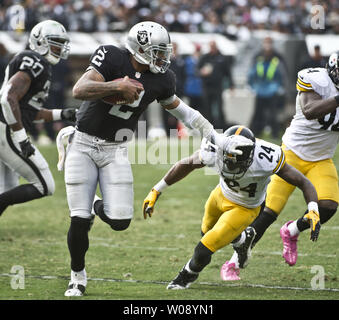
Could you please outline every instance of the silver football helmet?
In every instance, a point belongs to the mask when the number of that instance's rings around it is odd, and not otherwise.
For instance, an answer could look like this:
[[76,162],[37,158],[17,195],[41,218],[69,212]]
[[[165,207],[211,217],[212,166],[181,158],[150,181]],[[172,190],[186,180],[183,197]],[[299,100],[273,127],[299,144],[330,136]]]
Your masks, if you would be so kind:
[[172,51],[172,46],[169,34],[164,27],[157,23],[149,21],[141,22],[133,26],[130,30],[127,37],[126,47],[129,51],[139,63],[149,65],[150,71],[154,73],[165,73],[170,65],[170,59]]
[[35,25],[31,31],[29,38],[29,45],[30,49],[37,52],[41,55],[45,57],[50,63],[54,65],[58,63],[62,59],[67,59],[69,54],[69,37],[63,25],[56,21],[52,20],[46,20]]

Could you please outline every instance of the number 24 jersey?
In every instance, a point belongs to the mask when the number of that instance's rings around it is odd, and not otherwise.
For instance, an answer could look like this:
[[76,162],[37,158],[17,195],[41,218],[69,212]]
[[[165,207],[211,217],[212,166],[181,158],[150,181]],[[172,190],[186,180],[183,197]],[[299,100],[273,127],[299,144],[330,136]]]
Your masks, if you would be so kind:
[[212,144],[204,138],[201,145],[200,152],[200,159],[203,164],[214,169],[220,175],[220,185],[224,196],[229,200],[235,203],[248,208],[255,208],[261,205],[265,199],[267,186],[270,181],[270,178],[273,174],[278,173],[285,163],[285,156],[280,146],[268,142],[260,139],[256,139],[253,162],[244,175],[239,178],[234,177],[234,175],[227,172],[223,169],[222,153],[219,151],[218,147]]

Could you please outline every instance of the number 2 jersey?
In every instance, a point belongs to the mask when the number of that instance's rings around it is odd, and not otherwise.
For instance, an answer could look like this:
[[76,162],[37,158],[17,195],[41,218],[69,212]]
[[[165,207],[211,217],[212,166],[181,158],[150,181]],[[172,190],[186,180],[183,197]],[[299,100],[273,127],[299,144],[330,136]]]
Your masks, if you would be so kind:
[[[4,94],[5,87],[10,78],[18,72],[24,72],[31,78],[31,84],[28,91],[19,102],[22,120],[24,128],[28,131],[32,128],[33,122],[38,111],[43,108],[48,96],[51,82],[52,68],[50,63],[41,55],[33,51],[25,50],[15,55],[9,63],[6,69],[3,84],[0,93],[0,95]],[[1,106],[0,115],[0,121],[6,123],[6,121],[3,112],[3,106]]]
[[320,95],[324,100],[335,96],[339,93],[330,78],[325,68],[310,68],[304,69],[298,72],[297,86],[298,94],[296,98],[296,112],[289,127],[287,129],[282,139],[287,148],[292,150],[297,156],[306,161],[317,161],[332,158],[335,152],[339,139],[339,113],[338,108],[330,114],[319,119],[307,120],[302,111],[300,103],[300,94],[303,92],[315,92]]
[[95,51],[90,59],[90,64],[87,70],[94,69],[103,76],[106,82],[127,76],[140,82],[143,84],[144,90],[139,95],[139,99],[133,103],[128,105],[114,105],[106,103],[100,99],[92,101],[83,101],[77,114],[77,129],[88,134],[110,141],[121,141],[121,136],[125,136],[126,140],[130,140],[137,125],[138,120],[149,104],[155,100],[159,102],[163,101],[174,96],[175,92],[175,76],[172,70],[168,70],[163,74],[161,73],[155,74],[149,71],[142,73],[137,73],[131,62],[131,56],[128,50],[109,45],[101,46]]
[[228,172],[223,169],[223,165],[222,154],[218,148],[204,138],[202,141],[200,151],[199,150],[200,161],[207,166],[212,168],[220,175],[220,185],[224,196],[230,201],[242,206],[249,208],[255,208],[261,205],[265,199],[267,186],[270,181],[270,178],[273,174],[278,173],[285,163],[285,156],[280,146],[258,139],[256,139],[253,162],[243,176],[239,178]]

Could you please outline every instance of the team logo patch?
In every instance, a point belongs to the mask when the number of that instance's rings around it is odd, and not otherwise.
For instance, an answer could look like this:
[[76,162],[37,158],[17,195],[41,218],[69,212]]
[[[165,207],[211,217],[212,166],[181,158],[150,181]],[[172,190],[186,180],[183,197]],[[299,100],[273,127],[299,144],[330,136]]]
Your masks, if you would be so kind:
[[140,45],[144,45],[148,43],[149,41],[147,31],[138,31],[137,36],[137,40]]

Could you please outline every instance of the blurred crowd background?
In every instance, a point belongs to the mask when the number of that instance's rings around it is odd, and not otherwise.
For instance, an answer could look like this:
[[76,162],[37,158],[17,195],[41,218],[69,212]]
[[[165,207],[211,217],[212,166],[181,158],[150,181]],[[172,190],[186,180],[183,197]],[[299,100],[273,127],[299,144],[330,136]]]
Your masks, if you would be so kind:
[[[126,33],[135,23],[146,20],[155,21],[165,26],[170,32],[188,34],[200,33],[221,35],[237,44],[238,52],[235,56],[223,54],[215,40],[211,39],[206,50],[202,50],[201,43],[196,42],[192,54],[180,54],[180,48],[175,41],[171,67],[177,77],[177,95],[184,99],[211,121],[216,128],[224,130],[234,123],[231,114],[247,115],[245,125],[249,126],[257,136],[267,135],[279,139],[294,112],[295,82],[298,70],[309,67],[325,67],[327,56],[323,56],[321,45],[315,44],[310,51],[306,49],[304,38],[308,35],[339,35],[339,0],[320,1],[302,0],[111,0],[76,0],[72,1],[60,0],[1,0],[0,5],[0,32],[8,32],[15,35],[28,33],[36,23],[46,19],[56,20],[63,24],[69,32],[91,34],[108,32],[114,34]],[[71,88],[88,63],[89,56],[71,58],[54,66],[53,79],[48,106],[53,107],[80,105],[71,98]],[[166,112],[158,109],[145,115],[148,119],[155,135],[169,135],[171,129],[179,129],[179,136],[186,135],[180,124]],[[42,132],[49,142],[54,141],[56,133],[64,123],[44,125],[38,125],[36,130],[31,133],[35,140],[39,140]],[[6,47],[6,43],[0,43],[0,76],[3,80],[4,71],[12,55]],[[320,12],[314,9],[320,7],[324,14],[324,25],[320,28],[312,28],[312,19]],[[252,35],[262,32],[269,32],[259,38]]]
[[[35,24],[43,19],[51,18],[60,22],[70,31],[94,32],[99,31],[125,31],[138,22],[144,20],[151,20],[162,24],[172,32],[213,32],[236,36],[255,29],[269,29],[285,33],[295,34],[314,33],[337,33],[339,29],[339,2],[335,0],[242,0],[75,0],[71,1],[63,0],[2,0],[0,6],[0,29],[5,30],[12,30],[11,16],[17,12],[22,7],[26,16],[24,28],[29,31]],[[326,23],[325,28],[320,30],[311,29],[310,21],[313,14],[312,7],[316,5],[320,5],[325,9]]]

